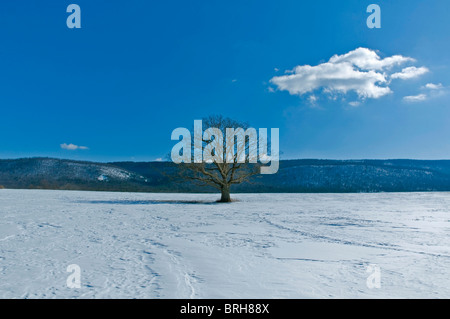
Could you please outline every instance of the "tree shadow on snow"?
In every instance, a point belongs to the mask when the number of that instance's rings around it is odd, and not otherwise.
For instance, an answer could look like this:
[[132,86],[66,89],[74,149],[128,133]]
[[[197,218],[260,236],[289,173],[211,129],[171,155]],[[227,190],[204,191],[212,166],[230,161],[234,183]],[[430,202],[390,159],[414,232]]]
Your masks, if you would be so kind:
[[124,205],[147,205],[170,204],[200,204],[209,205],[220,204],[219,202],[215,201],[190,200],[189,200],[84,200],[80,201],[76,201],[77,203],[92,204],[104,204],[117,205],[115,204]]

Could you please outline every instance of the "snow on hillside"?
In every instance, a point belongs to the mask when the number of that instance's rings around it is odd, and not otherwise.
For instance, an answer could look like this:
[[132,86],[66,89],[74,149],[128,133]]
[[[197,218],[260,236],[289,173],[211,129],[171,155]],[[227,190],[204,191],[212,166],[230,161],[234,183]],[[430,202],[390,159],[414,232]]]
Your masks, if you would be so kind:
[[[215,204],[218,195],[117,193],[25,190],[0,190],[0,298],[437,298],[450,298],[450,193],[314,194],[241,194],[233,196],[240,201],[227,204]],[[67,288],[67,265],[76,264],[81,267],[81,288]],[[372,264],[380,268],[380,289],[367,287],[368,269]]]
[[17,160],[17,163],[10,163],[9,167],[3,167],[3,173],[11,174],[15,177],[21,178],[32,177],[38,177],[50,180],[55,179],[79,179],[88,181],[91,180],[97,180],[99,176],[104,176],[104,180],[114,179],[119,180],[130,180],[133,174],[123,169],[105,164],[90,162],[82,162],[66,160],[62,160],[47,158],[38,158],[36,159],[27,159]]
[[114,178],[122,180],[126,180],[131,178],[131,174],[130,173],[120,169],[111,167],[102,167],[101,170],[102,175],[110,178]]

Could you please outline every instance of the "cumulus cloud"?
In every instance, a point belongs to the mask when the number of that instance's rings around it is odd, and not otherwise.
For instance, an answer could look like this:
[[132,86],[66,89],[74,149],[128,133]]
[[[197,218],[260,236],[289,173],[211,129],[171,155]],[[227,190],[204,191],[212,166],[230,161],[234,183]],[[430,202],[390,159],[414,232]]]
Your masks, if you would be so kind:
[[392,74],[391,77],[393,79],[403,79],[403,80],[415,78],[420,76],[430,71],[425,67],[419,67],[419,68],[412,66],[413,67],[409,67],[405,68],[400,72]]
[[[391,93],[392,91],[389,86],[391,78],[406,79],[416,77],[428,72],[428,68],[422,67],[418,68],[412,67],[405,68],[400,72],[395,73],[389,72],[394,68],[408,62],[416,62],[413,58],[396,55],[390,57],[382,58],[375,51],[365,48],[359,48],[342,55],[335,55],[330,58],[328,62],[322,63],[315,66],[307,65],[300,65],[291,70],[286,71],[285,75],[273,77],[270,81],[279,90],[283,90],[287,91],[292,95],[304,95],[321,89],[325,93],[329,94],[355,92],[360,99],[372,98],[376,99]],[[352,103],[355,107],[358,104]]]
[[365,48],[359,48],[342,55],[335,55],[328,61],[331,63],[343,63],[347,62],[361,69],[366,70],[376,70],[391,69],[392,67],[400,65],[406,62],[415,62],[415,59],[408,57],[404,57],[400,55],[396,55],[382,59],[375,51]]
[[86,150],[89,148],[85,146],[80,146],[70,143],[71,144],[62,143],[64,144],[60,144],[60,146],[62,149],[69,150]]
[[425,94],[419,94],[417,95],[411,96],[407,96],[403,97],[403,100],[407,102],[419,102],[423,101],[427,99],[427,95]]
[[378,98],[391,92],[388,87],[381,87],[376,83],[386,83],[387,81],[384,75],[373,71],[363,72],[356,69],[350,64],[346,62],[337,64],[331,63],[324,63],[317,66],[298,66],[294,69],[294,73],[290,75],[286,75],[272,78],[271,83],[277,85],[279,90],[286,90],[293,95],[302,95],[313,91],[319,88],[324,88],[331,91],[335,91],[345,93],[349,91],[355,91],[361,97]]

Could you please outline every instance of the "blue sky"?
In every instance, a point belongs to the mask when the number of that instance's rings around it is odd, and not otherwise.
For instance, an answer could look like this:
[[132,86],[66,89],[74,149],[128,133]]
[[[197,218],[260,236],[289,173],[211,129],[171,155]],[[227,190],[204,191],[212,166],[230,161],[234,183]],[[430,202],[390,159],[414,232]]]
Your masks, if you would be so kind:
[[[0,6],[0,158],[43,156],[100,161],[131,160],[154,160],[165,156],[176,142],[170,140],[171,131],[178,127],[191,127],[194,120],[213,114],[220,114],[248,122],[254,127],[280,128],[280,158],[318,158],[341,159],[384,158],[450,159],[450,4],[449,0],[407,1],[346,0],[342,1],[147,1],[75,0],[70,1],[1,1]],[[387,66],[365,68],[351,63],[330,65],[330,58],[337,55],[340,60],[358,48],[369,49],[359,54],[365,64],[377,59]],[[366,8],[372,2],[381,6],[382,29],[368,29]],[[68,29],[66,7],[74,2],[81,7],[81,29]],[[330,78],[330,69],[344,67],[352,69],[345,80]],[[63,143],[84,146],[78,149],[62,148]],[[397,64],[388,62],[394,56],[401,57]],[[380,97],[374,93],[379,87],[385,91]],[[372,82],[380,75],[385,82]]]

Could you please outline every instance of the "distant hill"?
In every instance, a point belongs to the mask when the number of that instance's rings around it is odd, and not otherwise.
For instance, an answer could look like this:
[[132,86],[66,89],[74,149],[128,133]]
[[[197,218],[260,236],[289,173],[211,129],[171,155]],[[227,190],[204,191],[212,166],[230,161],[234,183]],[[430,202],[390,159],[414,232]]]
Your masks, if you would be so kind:
[[[433,161],[411,160],[282,160],[278,174],[271,175],[257,175],[251,182],[233,186],[232,192],[398,192],[421,191],[450,191],[450,160]],[[171,179],[178,167],[171,162],[126,162],[100,163],[47,158],[26,158],[10,160],[0,160],[0,188],[90,190],[144,192],[211,192],[215,189],[196,186],[188,182]]]
[[6,188],[32,188],[53,189],[102,190],[118,190],[136,187],[144,182],[145,178],[134,173],[121,168],[106,164],[80,161],[64,160],[48,158],[23,158],[25,159],[4,160],[0,160],[0,184]]

